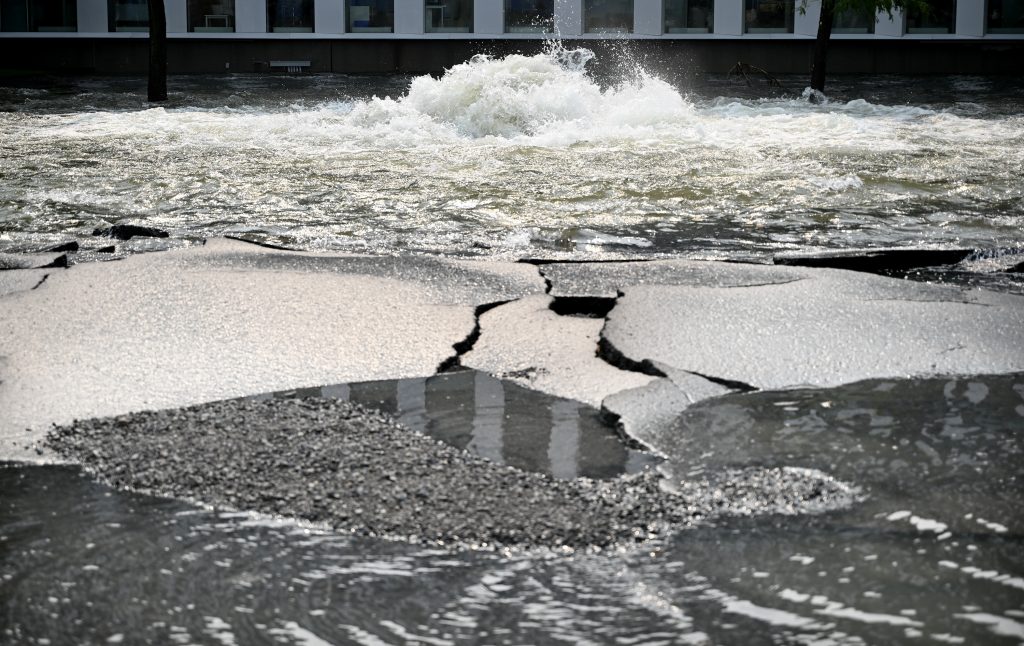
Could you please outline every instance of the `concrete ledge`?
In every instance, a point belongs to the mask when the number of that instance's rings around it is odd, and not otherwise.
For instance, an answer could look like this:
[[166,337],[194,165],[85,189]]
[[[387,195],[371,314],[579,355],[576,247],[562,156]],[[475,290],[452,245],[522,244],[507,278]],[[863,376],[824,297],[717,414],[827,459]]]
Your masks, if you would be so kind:
[[[546,42],[540,39],[489,37],[473,34],[460,38],[386,38],[344,34],[326,38],[286,39],[233,34],[228,38],[170,38],[168,45],[170,74],[271,72],[273,61],[309,61],[309,73],[436,73],[482,52],[500,56],[512,53],[534,54],[542,50]],[[1019,74],[1019,61],[1024,59],[1024,40],[1018,39],[837,39],[832,42],[828,60],[831,74]],[[600,53],[620,51],[624,44],[643,59],[650,70],[691,77],[703,73],[725,73],[739,60],[754,63],[776,74],[808,73],[814,39],[804,38],[771,39],[681,38],[613,40],[582,38],[562,41],[567,48],[586,47]],[[71,74],[145,74],[148,38],[3,36],[0,40],[0,77],[4,72],[25,71]]]

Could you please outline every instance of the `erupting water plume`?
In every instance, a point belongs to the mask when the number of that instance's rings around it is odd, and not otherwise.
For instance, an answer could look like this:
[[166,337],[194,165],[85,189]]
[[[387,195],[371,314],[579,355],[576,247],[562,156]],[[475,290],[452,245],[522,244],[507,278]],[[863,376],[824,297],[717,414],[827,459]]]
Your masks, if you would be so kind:
[[758,257],[795,246],[824,248],[925,244],[1013,247],[1024,241],[1019,169],[1024,167],[1024,113],[983,80],[951,85],[952,102],[905,106],[908,86],[876,83],[833,87],[832,100],[815,106],[799,96],[765,99],[734,96],[747,88],[720,81],[682,91],[631,61],[617,79],[599,81],[587,70],[594,52],[555,45],[536,55],[477,56],[436,78],[346,77],[187,79],[174,84],[187,90],[164,107],[147,110],[139,97],[83,82],[77,94],[12,89],[0,97],[0,136],[7,147],[0,169],[7,181],[0,185],[0,250],[37,248],[71,231],[87,232],[128,217],[172,231],[172,241],[234,233],[292,246],[391,252],[404,249],[470,254],[581,249]]

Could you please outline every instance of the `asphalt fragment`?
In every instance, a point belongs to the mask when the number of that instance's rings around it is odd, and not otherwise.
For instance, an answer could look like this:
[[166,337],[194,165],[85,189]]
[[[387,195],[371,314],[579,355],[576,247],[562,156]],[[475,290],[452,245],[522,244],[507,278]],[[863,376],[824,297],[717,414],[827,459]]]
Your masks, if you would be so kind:
[[157,228],[131,224],[116,224],[106,228],[96,228],[93,232],[93,236],[103,236],[125,241],[129,240],[134,237],[146,237],[165,238],[169,237],[169,233]]
[[[52,429],[45,443],[109,485],[161,496],[192,500],[214,506],[295,517],[363,535],[402,538],[421,542],[499,546],[600,547],[643,541],[716,515],[826,510],[846,506],[855,500],[855,490],[824,475],[779,471],[767,479],[762,470],[733,470],[714,479],[688,483],[673,494],[661,486],[661,476],[651,471],[610,481],[563,480],[498,464],[402,427],[386,414],[341,400],[308,398],[289,400],[228,400],[184,408],[81,421]],[[744,492],[733,500],[719,492],[732,490]]]

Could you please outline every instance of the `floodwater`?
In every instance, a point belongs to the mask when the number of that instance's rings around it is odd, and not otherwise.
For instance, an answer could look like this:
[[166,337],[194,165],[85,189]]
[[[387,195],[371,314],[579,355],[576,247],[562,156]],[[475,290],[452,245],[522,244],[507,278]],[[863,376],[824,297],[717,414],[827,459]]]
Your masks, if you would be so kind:
[[785,79],[787,91],[711,77],[678,88],[626,58],[616,75],[588,75],[586,50],[553,50],[545,55],[474,59],[437,78],[352,76],[171,78],[171,101],[158,108],[144,103],[142,79],[67,81],[54,88],[0,88],[0,251],[37,249],[73,237],[88,242],[93,228],[124,220],[168,229],[172,245],[221,233],[306,249],[487,255],[542,255],[556,251],[757,259],[782,250],[919,244],[1019,249],[1024,243],[1024,89],[1020,78],[836,79],[829,102],[815,106],[801,97],[802,79]]
[[552,396],[478,371],[461,370],[425,378],[386,380],[291,390],[265,395],[259,398],[324,397],[346,400],[389,413],[405,427],[487,458],[493,462],[567,479],[579,477],[605,479],[638,472],[656,466],[660,460],[649,453],[627,447],[597,409],[577,401]]
[[[388,409],[406,424],[491,459],[564,477],[611,477],[647,466],[662,470],[669,485],[682,488],[724,469],[786,467],[824,472],[861,489],[864,499],[849,509],[807,515],[763,514],[723,518],[648,545],[598,552],[461,550],[355,537],[283,519],[229,513],[103,487],[71,467],[0,465],[0,643],[417,644],[757,644],[1024,643],[1024,446],[1024,375],[866,382],[825,390],[732,395],[697,405],[646,441],[661,458],[624,448],[592,410],[467,371],[420,380],[327,386],[316,391]],[[586,53],[553,51],[540,56],[475,59],[439,77],[247,76],[171,78],[172,100],[156,109],[144,103],[141,79],[63,80],[52,86],[0,88],[0,251],[37,251],[72,238],[84,244],[79,261],[111,241],[92,238],[92,229],[128,221],[166,229],[171,237],[117,243],[128,253],[190,244],[214,234],[306,249],[499,257],[566,255],[764,260],[777,251],[920,244],[977,248],[994,254],[1024,250],[1024,83],[1018,78],[837,79],[826,104],[809,104],[797,79],[784,92],[716,77],[676,86],[630,62],[618,76],[587,74]]]
[[[848,509],[810,515],[760,514],[721,519],[639,547],[575,553],[544,549],[499,551],[457,550],[345,535],[291,521],[201,509],[186,503],[107,489],[67,466],[0,467],[0,643],[361,644],[891,644],[895,643],[1012,644],[1024,642],[1024,523],[1019,504],[1024,492],[1024,374],[910,381],[874,380],[826,390],[733,395],[698,405],[678,422],[684,428],[647,439],[668,455],[663,468],[677,486],[725,467],[780,467],[829,469],[861,486],[864,500]],[[464,380],[443,385],[464,401],[475,384]],[[381,383],[355,386],[349,392],[397,392]]]

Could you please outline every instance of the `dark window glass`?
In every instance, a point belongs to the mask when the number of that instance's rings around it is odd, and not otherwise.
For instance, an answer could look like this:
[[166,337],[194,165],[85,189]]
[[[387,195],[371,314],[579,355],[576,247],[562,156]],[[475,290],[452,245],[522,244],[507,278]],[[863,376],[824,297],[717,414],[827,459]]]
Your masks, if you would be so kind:
[[874,33],[874,28],[876,20],[876,14],[873,12],[867,12],[850,9],[845,11],[838,12],[834,15],[833,26],[833,33],[859,33],[863,34]]
[[0,0],[0,30],[14,32],[69,32],[77,31],[77,0]]
[[918,33],[955,33],[956,0],[927,0],[927,11],[916,11],[908,9],[906,17],[907,33],[911,34]]
[[188,0],[187,8],[188,14],[188,31],[193,32],[235,32],[235,0]]
[[745,32],[750,33],[792,33],[794,29],[794,0],[746,0],[745,23]]
[[149,16],[147,0],[108,0],[108,27],[110,31],[148,31]]
[[633,20],[633,0],[584,0],[584,31],[588,33],[615,32],[632,32],[634,27]]
[[314,0],[268,0],[267,4],[268,14],[268,32],[312,32],[314,28]]
[[1024,0],[989,0],[986,19],[987,19],[986,29],[988,33],[998,34],[1003,33],[1024,33]]
[[536,32],[552,32],[554,24],[553,0],[505,0],[505,31],[511,33]]
[[425,32],[431,33],[438,32],[447,32],[464,33],[473,31],[473,0],[425,0]]
[[348,0],[347,8],[349,25],[348,31],[356,33],[363,32],[392,32],[394,24],[394,0]]
[[665,0],[665,33],[711,33],[713,29],[713,0]]

